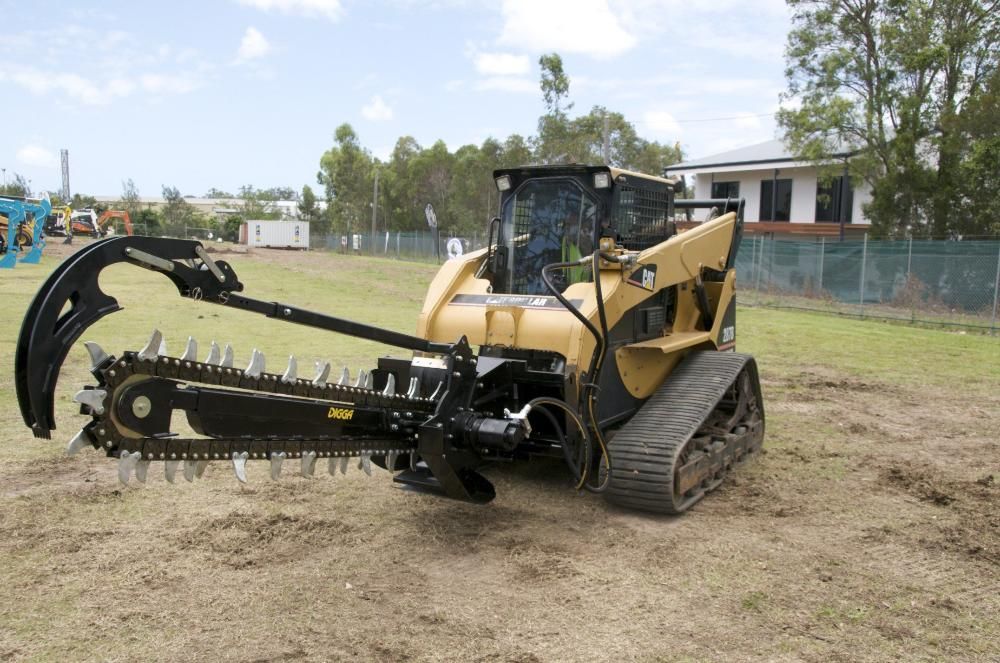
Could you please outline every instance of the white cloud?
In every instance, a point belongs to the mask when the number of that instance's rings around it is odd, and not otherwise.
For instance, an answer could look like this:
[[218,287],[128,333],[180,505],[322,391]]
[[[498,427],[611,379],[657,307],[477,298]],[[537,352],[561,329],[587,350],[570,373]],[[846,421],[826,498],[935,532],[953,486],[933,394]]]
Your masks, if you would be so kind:
[[611,11],[606,0],[504,0],[502,7],[503,27],[498,41],[503,44],[521,48],[534,53],[553,51],[564,53],[583,53],[599,58],[615,57],[631,49],[637,42],[636,37],[622,27],[617,14]]
[[268,54],[271,50],[271,45],[263,35],[255,28],[251,26],[246,29],[237,54],[237,62],[244,62],[262,57]]
[[144,74],[139,77],[139,82],[144,90],[153,94],[182,94],[191,92],[201,87],[201,81],[195,78],[184,75]]
[[366,119],[373,121],[384,121],[391,120],[393,116],[392,108],[386,104],[380,95],[374,95],[371,100],[370,103],[362,107],[361,112]]
[[241,5],[255,8],[266,12],[275,11],[285,14],[294,14],[306,16],[322,16],[332,21],[337,20],[342,13],[342,5],[340,0],[237,0]]
[[54,152],[40,146],[32,144],[28,144],[20,148],[16,153],[15,157],[18,162],[24,165],[46,168],[56,168],[59,162]]
[[498,90],[500,91],[521,93],[532,92],[530,93],[538,92],[539,88],[537,82],[529,79],[503,76],[496,76],[494,77],[489,77],[476,82],[475,89],[482,91]]
[[74,101],[87,105],[106,105],[116,97],[127,96],[124,85],[116,79],[106,86],[102,86],[87,78],[71,72],[50,72],[38,70],[30,67],[14,66],[0,69],[0,80],[7,80],[26,89],[33,94],[42,95],[57,92],[62,94]]
[[474,64],[477,71],[481,74],[493,76],[517,76],[529,73],[531,64],[528,56],[505,53],[477,53],[474,58]]
[[643,125],[657,136],[675,139],[681,134],[681,128],[678,122],[670,112],[661,110],[646,111],[643,115]]
[[[167,44],[143,46],[137,38],[124,31],[74,25],[11,34],[0,48],[0,79],[35,95],[44,96],[59,106],[104,106],[145,91],[160,95],[186,93],[201,87],[213,66],[201,60],[196,50]],[[45,43],[44,54],[29,60],[26,55],[20,63],[16,58],[32,51],[29,45]],[[79,49],[79,43],[111,44],[113,48]],[[23,46],[9,48],[11,44]]]

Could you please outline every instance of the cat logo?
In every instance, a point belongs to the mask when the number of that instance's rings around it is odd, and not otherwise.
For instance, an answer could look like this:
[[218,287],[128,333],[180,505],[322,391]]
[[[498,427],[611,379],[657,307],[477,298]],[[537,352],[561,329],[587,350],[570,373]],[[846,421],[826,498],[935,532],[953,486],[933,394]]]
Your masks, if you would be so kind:
[[328,419],[333,419],[345,421],[351,420],[355,410],[347,408],[330,407],[328,413]]
[[655,290],[656,264],[651,265],[646,265],[642,266],[630,275],[627,280],[629,284],[637,286],[650,291]]

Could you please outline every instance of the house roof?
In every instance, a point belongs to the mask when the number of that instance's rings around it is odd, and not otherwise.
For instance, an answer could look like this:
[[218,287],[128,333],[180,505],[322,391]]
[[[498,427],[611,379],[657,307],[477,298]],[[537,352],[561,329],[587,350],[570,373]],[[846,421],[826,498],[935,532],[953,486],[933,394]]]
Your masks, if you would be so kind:
[[[686,161],[668,166],[664,170],[665,174],[685,172],[709,172],[715,170],[749,170],[756,166],[764,166],[775,167],[780,164],[786,167],[793,165],[812,165],[804,159],[791,153],[780,138],[744,147],[733,150]],[[831,156],[841,158],[854,154],[851,150],[843,149]]]

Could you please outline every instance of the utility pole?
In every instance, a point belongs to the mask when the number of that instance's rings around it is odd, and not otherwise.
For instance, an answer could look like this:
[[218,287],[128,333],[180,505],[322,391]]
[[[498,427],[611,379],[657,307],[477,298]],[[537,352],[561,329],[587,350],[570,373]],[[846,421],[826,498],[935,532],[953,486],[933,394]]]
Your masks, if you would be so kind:
[[605,110],[603,114],[603,157],[605,166],[610,164],[610,141],[609,118],[607,111]]
[[375,171],[372,210],[371,246],[372,255],[375,255],[375,241],[377,212],[378,196],[379,180],[379,171],[377,168]]
[[0,171],[2,171],[3,177],[3,185],[6,189],[6,183],[7,185],[6,178],[6,168],[0,168]]

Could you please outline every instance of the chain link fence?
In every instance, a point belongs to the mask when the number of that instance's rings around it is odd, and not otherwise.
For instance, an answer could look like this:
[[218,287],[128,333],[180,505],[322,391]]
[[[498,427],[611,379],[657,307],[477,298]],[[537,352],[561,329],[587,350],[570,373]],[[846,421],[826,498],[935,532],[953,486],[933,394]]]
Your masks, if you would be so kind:
[[313,236],[310,240],[310,248],[328,250],[348,254],[370,255],[425,262],[441,262],[453,255],[459,255],[485,247],[486,238],[484,233],[470,236],[458,237],[442,233],[438,234],[428,231],[406,232],[384,231],[376,234],[365,233]]
[[839,242],[777,240],[756,236],[745,237],[738,256],[737,268],[742,304],[811,310],[847,315],[996,331],[998,327],[998,290],[1000,286],[1000,241],[958,241],[924,240],[883,241],[856,240]]
[[[916,240],[892,241],[848,240],[840,241],[813,240],[809,241],[777,240],[761,236],[745,236],[736,261],[741,305],[803,309],[845,315],[987,330],[995,334],[1000,326],[998,318],[998,291],[1000,287],[1000,240],[970,241]],[[461,254],[485,247],[485,233],[459,238],[425,231],[366,233],[312,237],[311,247],[340,252],[428,262],[442,262],[461,248]]]

